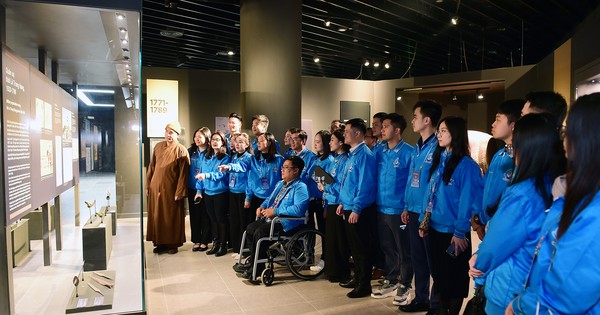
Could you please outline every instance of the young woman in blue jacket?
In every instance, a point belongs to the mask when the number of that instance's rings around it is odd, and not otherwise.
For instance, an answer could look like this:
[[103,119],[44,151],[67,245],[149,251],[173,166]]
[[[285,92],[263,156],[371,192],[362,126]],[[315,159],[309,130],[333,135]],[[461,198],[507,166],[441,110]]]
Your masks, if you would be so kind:
[[485,295],[487,299],[485,310],[488,315],[503,314],[510,301],[521,290],[529,269],[540,230],[546,216],[545,210],[550,208],[552,201],[551,189],[554,178],[564,173],[564,154],[555,123],[549,114],[528,114],[515,123],[513,135],[513,146],[516,170],[512,183],[504,191],[493,217],[489,223],[487,233],[477,252],[470,260],[470,275],[475,279],[485,277]]
[[311,225],[315,226],[314,221],[316,216],[316,228],[325,234],[326,228],[323,197],[323,193],[318,188],[317,179],[315,175],[315,170],[317,166],[321,167],[323,170],[327,170],[333,162],[333,158],[329,144],[331,136],[330,132],[327,130],[321,130],[315,134],[313,143],[316,154],[315,162],[305,166],[309,168],[306,173],[309,177],[307,181],[307,185],[310,199],[309,206],[309,217],[312,221]]
[[600,155],[600,123],[600,92],[580,97],[572,106],[567,119],[564,143],[567,154],[567,186],[565,196],[558,199],[553,205],[546,217],[535,252],[530,273],[524,289],[508,306],[505,314],[600,314],[600,237],[600,165],[597,160]]
[[[248,178],[248,174],[244,172],[233,172],[229,174],[229,210],[230,240],[234,253],[233,257],[237,259],[239,253],[241,238],[243,233],[246,229],[247,225],[255,220],[255,212],[244,206],[246,197],[245,193],[247,186]],[[231,159],[231,163],[239,163],[237,162],[247,163],[253,158],[248,133],[239,133],[231,137],[231,142],[236,147],[232,152]]]
[[468,262],[471,256],[471,242],[468,236],[470,232],[470,219],[474,210],[480,208],[483,189],[483,183],[481,171],[477,164],[469,155],[469,147],[466,121],[459,117],[446,117],[440,121],[436,134],[439,146],[434,153],[429,180],[425,210],[419,232],[421,236],[429,235],[429,243],[432,262],[432,275],[437,294],[439,294],[441,312],[451,314],[459,314],[463,300],[468,294],[469,287]]
[[336,211],[339,204],[339,191],[343,174],[348,158],[349,146],[344,143],[344,128],[333,131],[330,138],[329,145],[333,157],[333,161],[324,170],[333,177],[335,181],[329,184],[318,183],[319,190],[323,192],[323,198],[325,202],[326,210],[326,234],[325,255],[327,262],[327,266],[325,272],[330,282],[344,282],[350,279],[350,271],[349,260],[350,256],[349,249],[345,235],[344,221],[342,217],[337,215]]
[[199,174],[201,167],[204,162],[206,151],[211,137],[211,133],[210,129],[206,127],[202,127],[195,131],[192,145],[188,150],[191,161],[190,173],[188,179],[188,195],[189,215],[191,234],[191,240],[194,244],[191,251],[204,251],[208,249],[207,245],[212,241],[210,220],[206,211],[206,207],[204,199],[200,199],[199,203],[195,202],[196,188],[196,180],[195,176]]
[[284,158],[278,154],[275,139],[273,135],[269,133],[263,133],[258,136],[257,141],[257,145],[258,151],[255,152],[253,158],[223,165],[218,168],[223,172],[227,171],[241,173],[247,172],[248,176],[248,180],[246,188],[246,195],[244,203],[244,208],[249,208],[251,212],[255,213],[256,209],[269,197],[275,186],[281,179],[281,168],[283,164]]
[[226,148],[226,139],[223,133],[216,131],[211,138],[210,146],[206,153],[204,162],[200,170],[200,174],[196,175],[197,182],[195,199],[205,198],[207,212],[210,218],[213,238],[213,247],[205,253],[209,255],[222,256],[227,253],[227,225],[228,221],[227,217],[228,205],[228,179],[227,174],[220,172],[217,167],[229,162],[229,157]]

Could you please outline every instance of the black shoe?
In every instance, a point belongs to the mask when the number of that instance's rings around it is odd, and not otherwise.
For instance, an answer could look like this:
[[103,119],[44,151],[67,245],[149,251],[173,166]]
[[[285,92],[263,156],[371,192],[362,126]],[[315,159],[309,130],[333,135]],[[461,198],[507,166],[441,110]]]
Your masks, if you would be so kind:
[[400,311],[409,313],[412,312],[424,312],[429,311],[429,303],[420,303],[413,300],[410,304],[406,305],[402,305],[398,307]]
[[225,256],[224,255],[228,253],[226,252],[228,251],[227,246],[225,243],[221,243],[217,250],[215,254],[215,257]]
[[240,264],[236,263],[233,267],[233,270],[238,273],[243,273],[252,267],[252,264]]
[[163,245],[159,245],[157,246],[153,249],[153,253],[157,253],[158,254],[168,251],[169,249]]
[[329,282],[336,283],[340,283],[347,282],[351,279],[347,277],[333,276],[329,276],[328,279]]
[[357,287],[359,283],[358,279],[354,278],[353,278],[348,281],[344,282],[340,282],[339,285],[340,286],[344,288],[351,288],[353,289]]
[[208,249],[207,245],[203,244],[200,244],[200,246],[198,250],[198,251],[203,252],[207,250],[208,250]]
[[219,250],[220,244],[219,242],[213,242],[213,245],[211,249],[207,251],[206,252],[207,255],[214,255]]
[[357,298],[366,297],[370,296],[372,292],[370,284],[368,285],[360,285],[358,286],[348,293],[347,292],[347,297],[352,298]]
[[200,245],[201,244],[197,243],[193,245],[192,251],[195,252],[200,251]]

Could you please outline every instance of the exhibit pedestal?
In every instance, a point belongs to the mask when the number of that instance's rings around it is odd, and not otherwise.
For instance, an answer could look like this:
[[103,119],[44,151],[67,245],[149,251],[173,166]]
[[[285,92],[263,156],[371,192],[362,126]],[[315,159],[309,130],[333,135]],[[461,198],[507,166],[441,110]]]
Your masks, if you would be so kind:
[[112,248],[112,215],[108,212],[103,219],[99,216],[95,216],[92,221],[88,220],[82,228],[82,243],[84,266],[84,271],[100,270],[104,270],[107,268]]
[[[108,309],[112,309],[116,280],[116,271],[106,271],[99,272],[103,275],[110,277],[110,280],[93,272],[84,272],[83,277],[79,277],[77,290],[74,286],[72,293],[65,311],[66,314],[101,310]],[[102,282],[112,285],[112,289],[96,281],[94,278],[98,279]],[[94,291],[94,288],[101,292]]]
[[[29,240],[43,240],[42,217],[42,209],[38,208],[24,216],[24,218],[29,219]],[[54,221],[53,219],[55,215],[55,208],[53,204],[50,208],[50,217],[51,215],[50,224],[50,231],[54,230]]]
[[113,236],[115,236],[117,231],[117,222],[116,207],[114,206],[105,206],[100,209],[111,215],[112,233]]
[[23,260],[28,256],[30,251],[29,230],[29,224],[28,219],[22,219],[17,222],[11,225],[12,254],[13,267],[20,265]]

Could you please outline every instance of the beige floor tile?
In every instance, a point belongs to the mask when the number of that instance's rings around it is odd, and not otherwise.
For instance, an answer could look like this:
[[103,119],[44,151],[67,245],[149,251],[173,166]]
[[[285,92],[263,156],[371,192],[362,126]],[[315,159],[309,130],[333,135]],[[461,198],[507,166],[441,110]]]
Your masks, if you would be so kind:
[[249,315],[268,315],[272,314],[275,315],[284,314],[288,315],[297,314],[318,314],[318,311],[309,303],[305,302],[286,305],[279,304],[278,301],[272,301],[271,303],[267,303],[259,308],[247,309],[244,312]]

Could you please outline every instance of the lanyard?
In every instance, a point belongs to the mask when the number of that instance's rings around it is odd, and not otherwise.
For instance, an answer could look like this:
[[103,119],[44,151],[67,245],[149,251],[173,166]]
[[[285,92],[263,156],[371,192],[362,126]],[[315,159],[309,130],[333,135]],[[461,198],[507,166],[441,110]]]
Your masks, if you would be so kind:
[[[432,142],[426,143],[422,146],[428,146],[427,152],[425,156],[425,159],[428,157],[431,152],[436,146],[434,144],[433,140],[429,140]],[[416,149],[416,157],[420,157],[422,152],[422,151],[417,142]],[[415,164],[417,159],[413,158],[411,160],[411,171],[415,168]],[[421,174],[422,169],[425,163],[425,160],[421,164],[419,168],[418,173]]]
[[275,199],[274,200],[272,207],[275,209],[279,206],[280,202],[284,199],[287,194],[291,189],[293,185],[297,182],[297,179],[296,178],[293,182],[286,184],[282,185],[282,186]]
[[428,195],[428,201],[426,211],[428,212],[432,212],[434,204],[433,204],[441,179],[443,176],[443,174],[447,160],[451,154],[447,150],[443,150],[441,158],[441,162],[436,170],[436,172],[434,175],[432,184],[430,184],[430,191]]

